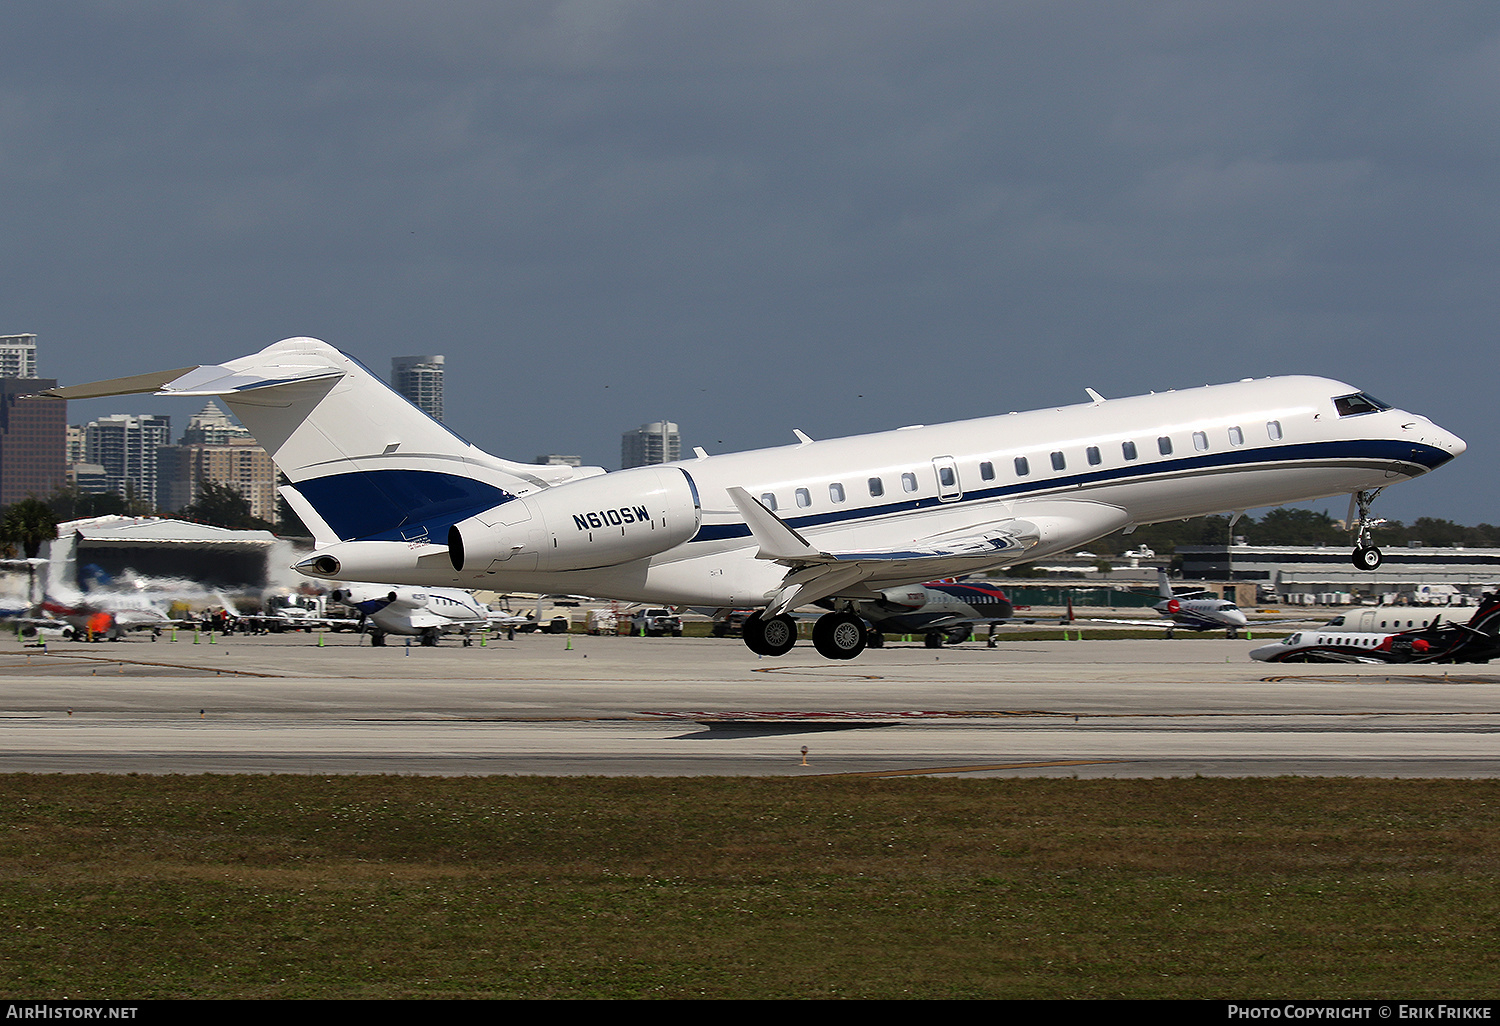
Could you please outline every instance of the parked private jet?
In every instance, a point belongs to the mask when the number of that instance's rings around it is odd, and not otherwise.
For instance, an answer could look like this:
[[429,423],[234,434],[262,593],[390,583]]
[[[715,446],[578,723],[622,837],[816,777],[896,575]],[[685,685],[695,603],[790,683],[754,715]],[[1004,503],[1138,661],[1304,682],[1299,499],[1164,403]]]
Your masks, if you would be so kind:
[[1483,663],[1500,656],[1500,598],[1493,594],[1484,596],[1478,609],[1466,623],[1443,622],[1440,615],[1433,617],[1426,625],[1414,629],[1388,632],[1325,628],[1297,632],[1278,642],[1253,649],[1250,654],[1253,659],[1269,662],[1365,663]]
[[1204,589],[1175,594],[1165,570],[1158,569],[1158,589],[1161,600],[1152,607],[1162,616],[1162,620],[1127,619],[1107,620],[1092,618],[1090,622],[1097,622],[1142,627],[1164,628],[1172,636],[1176,629],[1199,631],[1223,629],[1228,637],[1233,638],[1248,627],[1248,621],[1243,611],[1234,603]]
[[852,602],[853,611],[871,625],[866,643],[875,647],[883,645],[883,634],[922,634],[927,648],[967,641],[976,626],[990,625],[992,644],[994,626],[1012,621],[1013,605],[1001,589],[989,584],[944,581],[885,589],[878,598]]
[[417,588],[367,584],[349,584],[330,592],[331,599],[359,610],[374,646],[383,646],[387,635],[416,636],[424,647],[436,645],[442,634],[463,633],[467,645],[468,635],[502,623],[508,614],[494,614],[468,591],[450,588]]
[[1381,561],[1370,540],[1370,502],[1389,484],[1424,474],[1461,454],[1466,443],[1423,417],[1395,409],[1342,382],[1318,377],[1277,377],[1116,400],[1089,390],[1089,403],[817,442],[798,431],[795,445],[623,470],[528,465],[497,458],[469,444],[401,398],[357,361],[316,339],[292,338],[226,363],[48,390],[44,395],[75,399],[137,392],[221,398],[270,453],[289,483],[281,492],[315,535],[315,552],[295,567],[310,578],[389,581],[413,585],[577,593],[653,604],[761,609],[746,623],[745,642],[757,654],[783,655],[797,639],[790,610],[829,599],[836,607],[815,623],[814,645],[825,657],[852,658],[866,646],[866,628],[852,606],[893,587],[987,570],[1075,549],[1102,535],[1137,525],[1348,494],[1357,506],[1355,564],[1370,569]]

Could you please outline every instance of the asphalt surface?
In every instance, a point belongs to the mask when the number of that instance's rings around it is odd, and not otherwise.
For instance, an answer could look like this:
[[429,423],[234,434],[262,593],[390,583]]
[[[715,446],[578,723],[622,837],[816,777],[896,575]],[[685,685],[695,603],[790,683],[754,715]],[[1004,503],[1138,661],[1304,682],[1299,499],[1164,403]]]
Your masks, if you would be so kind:
[[526,635],[481,644],[373,648],[354,634],[286,635],[208,640],[179,637],[90,644],[55,641],[43,650],[0,639],[0,772],[724,775],[914,774],[1115,777],[1310,775],[1489,777],[1500,775],[1500,673],[1487,667],[1271,666],[1247,658],[1259,641],[1208,639],[970,643],[938,650],[896,642],[847,662],[824,661],[805,643],[779,659],[755,657],[738,640]]

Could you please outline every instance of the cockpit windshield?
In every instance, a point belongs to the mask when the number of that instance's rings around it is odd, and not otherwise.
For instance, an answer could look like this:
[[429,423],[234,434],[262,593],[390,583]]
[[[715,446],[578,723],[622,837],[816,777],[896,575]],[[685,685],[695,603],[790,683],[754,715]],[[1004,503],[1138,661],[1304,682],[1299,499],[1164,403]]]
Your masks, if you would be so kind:
[[1339,416],[1344,417],[1360,415],[1383,411],[1391,408],[1389,405],[1366,393],[1362,392],[1334,398],[1333,402]]

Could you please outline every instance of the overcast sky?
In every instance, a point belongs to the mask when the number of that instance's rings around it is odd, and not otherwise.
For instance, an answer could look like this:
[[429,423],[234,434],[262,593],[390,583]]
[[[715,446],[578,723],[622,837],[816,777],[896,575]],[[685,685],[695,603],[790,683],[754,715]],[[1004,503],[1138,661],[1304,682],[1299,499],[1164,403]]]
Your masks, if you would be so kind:
[[[621,0],[276,2],[11,0],[0,8],[0,332],[37,332],[42,374],[72,383],[240,356],[289,335],[319,336],[386,375],[392,355],[437,352],[447,356],[447,423],[477,444],[511,459],[558,451],[616,468],[621,431],[658,418],[680,422],[684,444],[720,451],[789,443],[794,427],[821,437],[1083,401],[1085,386],[1110,396],[1291,372],[1336,376],[1457,431],[1471,447],[1458,462],[1382,496],[1377,514],[1500,523],[1495,398],[1500,382],[1500,3],[1356,0],[1231,2],[728,2]],[[117,410],[170,412],[178,429],[199,404],[75,402],[73,423]]]

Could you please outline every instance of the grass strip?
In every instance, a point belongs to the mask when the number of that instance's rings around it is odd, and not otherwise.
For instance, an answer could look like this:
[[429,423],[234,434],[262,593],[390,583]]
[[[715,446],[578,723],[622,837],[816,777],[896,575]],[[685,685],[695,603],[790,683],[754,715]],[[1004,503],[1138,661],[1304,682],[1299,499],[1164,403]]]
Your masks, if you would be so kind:
[[1500,781],[1315,778],[1142,780],[188,776],[26,775],[0,775],[0,987],[5,998],[1060,998],[1493,998],[1496,988]]

